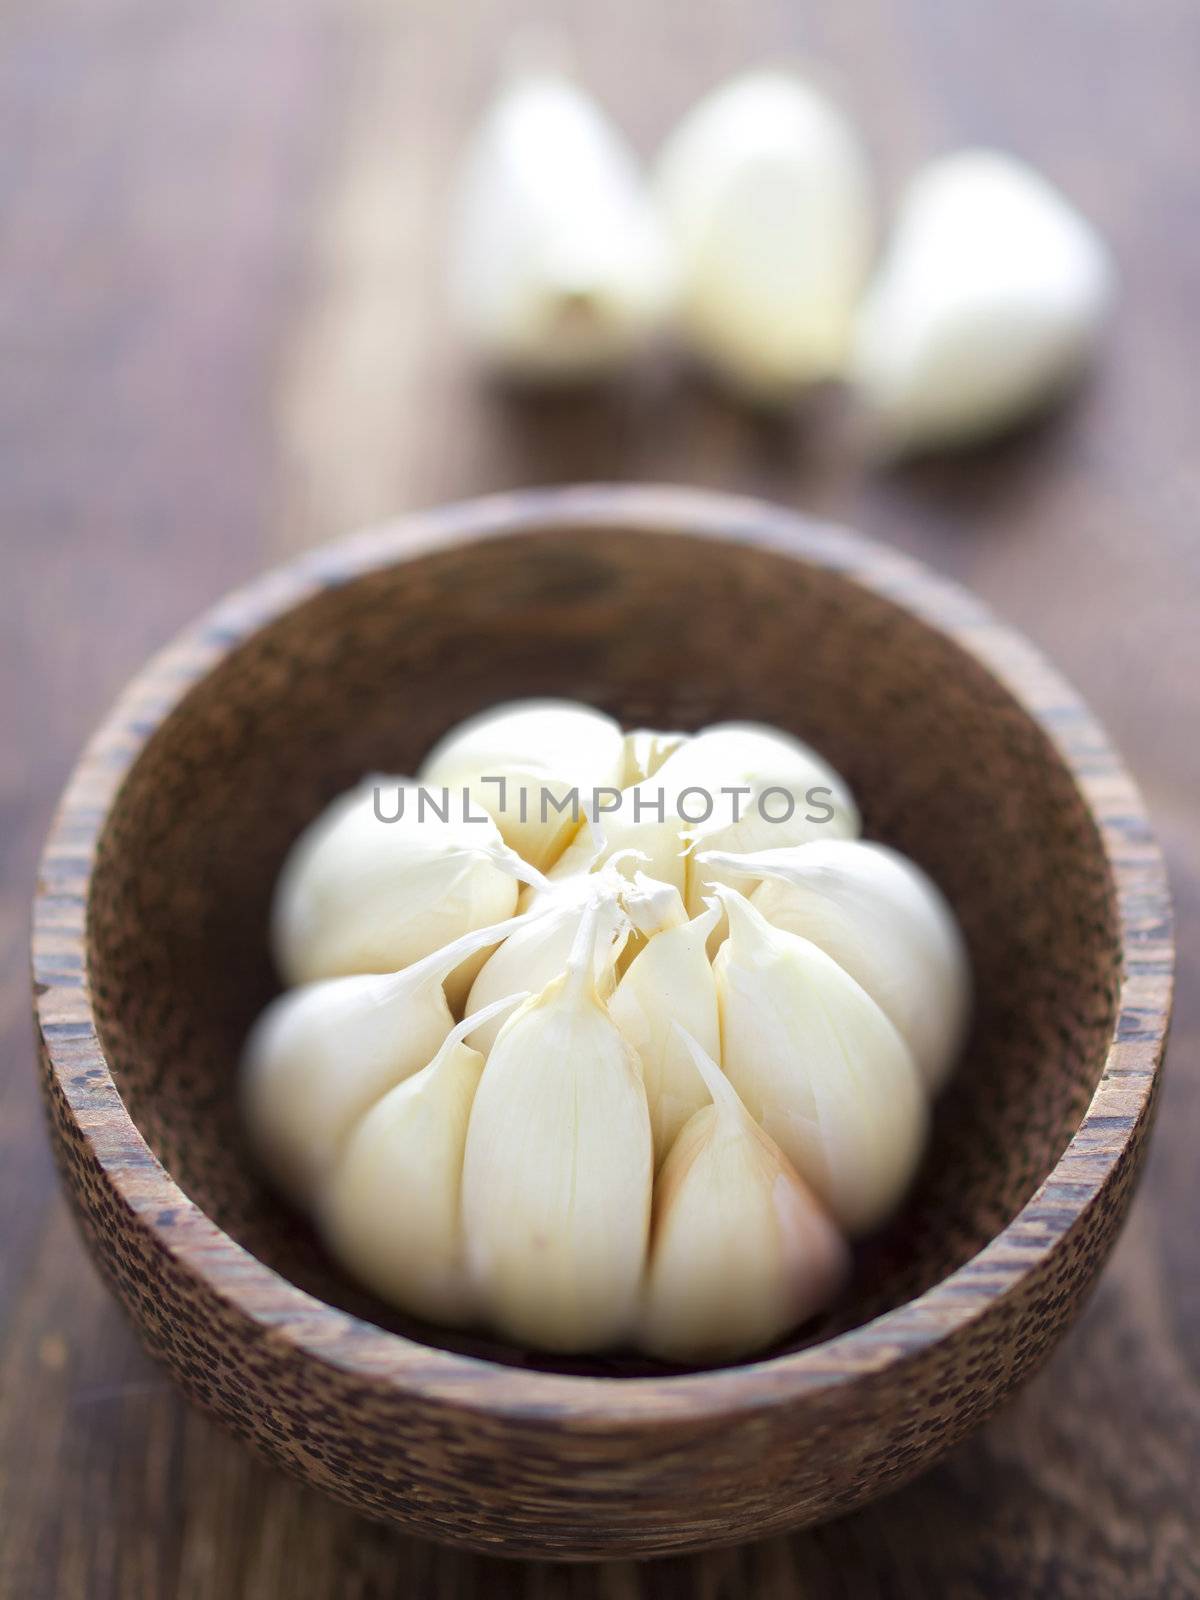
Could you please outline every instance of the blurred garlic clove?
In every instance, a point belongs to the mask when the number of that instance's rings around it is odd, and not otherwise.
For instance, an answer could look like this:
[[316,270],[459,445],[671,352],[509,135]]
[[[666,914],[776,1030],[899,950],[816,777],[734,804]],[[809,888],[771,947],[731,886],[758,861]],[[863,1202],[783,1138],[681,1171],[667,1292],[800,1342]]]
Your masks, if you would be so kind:
[[674,1142],[656,1183],[650,1251],[639,1340],[648,1353],[673,1361],[696,1363],[730,1360],[762,1350],[829,1305],[849,1274],[849,1252],[833,1222],[776,1144],[758,1127],[711,1056],[682,1030],[676,1030],[708,1103],[691,1116]]
[[578,833],[547,875],[552,882],[563,881],[588,871],[595,871],[619,859],[621,873],[630,880],[639,869],[651,878],[684,892],[687,880],[686,825],[671,805],[670,792],[661,782],[669,761],[656,774],[622,791],[614,788],[602,797],[595,815],[584,821]]
[[593,790],[618,787],[624,765],[624,736],[618,724],[609,716],[579,703],[555,700],[527,700],[502,705],[463,722],[446,734],[426,757],[417,774],[421,783],[455,792],[467,787],[475,804],[493,816],[506,843],[526,861],[542,871],[551,865],[576,833]]
[[535,876],[503,842],[494,821],[483,811],[466,805],[461,791],[429,794],[428,805],[413,782],[371,777],[333,802],[302,834],[289,853],[277,883],[272,910],[272,942],[278,968],[287,983],[298,984],[353,974],[392,973],[421,959],[467,932],[510,916],[517,906],[519,879]]
[[656,165],[655,192],[676,257],[678,324],[691,349],[734,388],[761,402],[788,401],[801,386],[840,375],[850,337],[854,308],[870,268],[874,235],[873,196],[865,153],[852,125],[812,82],[785,70],[758,70],[732,80],[699,102],[669,138]]
[[622,789],[629,788],[654,775],[669,756],[689,739],[690,735],[680,732],[664,732],[647,729],[634,729],[624,735],[625,760],[621,784]]
[[600,999],[595,978],[596,945],[602,928],[601,908],[593,905],[580,928],[566,972],[509,1019],[493,1047],[472,1108],[463,1170],[463,1210],[468,1268],[481,1305],[500,1333],[534,1347],[563,1351],[597,1350],[621,1341],[633,1331],[648,1234],[653,1165],[650,1123],[639,1063]]
[[460,325],[486,361],[517,377],[556,381],[595,378],[620,366],[644,344],[663,315],[670,289],[668,261],[657,220],[633,152],[598,107],[570,78],[550,71],[517,72],[501,89],[476,132],[459,181],[450,260],[450,289]]
[[864,1234],[885,1220],[912,1179],[926,1140],[928,1115],[925,1092],[911,1052],[880,1006],[829,956],[807,940],[772,926],[742,895],[722,884],[716,890],[728,914],[729,936],[713,961],[721,1016],[722,1064],[748,1111],[781,1148],[848,1234]]
[[773,926],[807,939],[833,958],[878,1004],[907,1043],[929,1093],[942,1087],[954,1066],[963,1040],[970,1007],[971,981],[966,949],[953,913],[935,884],[912,861],[884,845],[857,840],[830,839],[743,855],[717,854],[712,862],[737,880],[758,879],[749,901]]
[[[682,795],[689,816],[700,816],[703,794],[713,796],[712,812],[687,829],[687,838],[694,847],[687,864],[687,903],[690,914],[697,915],[716,883],[733,881],[717,863],[697,860],[698,853],[718,851],[743,853],[831,837],[856,837],[862,826],[852,794],[840,775],[808,745],[773,728],[755,723],[724,723],[706,728],[664,766],[658,777],[672,782],[677,806]],[[689,785],[697,790],[695,799],[688,792]]]
[[324,1183],[352,1126],[384,1093],[428,1063],[454,1025],[443,984],[465,962],[525,923],[522,917],[471,932],[397,974],[337,977],[289,990],[270,1003],[253,1026],[243,1049],[239,1080],[244,1122],[259,1160],[277,1187],[302,1209],[310,1206]]
[[320,1229],[332,1253],[356,1279],[390,1303],[411,1314],[448,1325],[464,1324],[474,1315],[463,1257],[461,1219],[461,1175],[468,1121],[484,1058],[463,1041],[476,1027],[499,1019],[528,996],[510,995],[454,1027],[428,1065],[384,1094],[353,1128],[317,1206]]
[[966,150],[934,160],[915,176],[902,198],[891,244],[860,309],[850,373],[873,412],[883,443],[896,452],[969,444],[1010,426],[1050,400],[1076,377],[1092,352],[1114,296],[1115,276],[1108,251],[1092,227],[1045,179],[1023,163],[996,151]]
[[[661,1165],[684,1123],[706,1103],[707,1095],[680,1029],[711,1055],[720,1055],[720,1032],[716,987],[705,945],[721,913],[715,904],[688,922],[678,891],[671,889],[658,897],[674,901],[675,917],[652,934],[620,980],[609,1002],[610,1015],[640,1057],[653,1136],[656,1167]],[[637,927],[637,911],[630,910]]]

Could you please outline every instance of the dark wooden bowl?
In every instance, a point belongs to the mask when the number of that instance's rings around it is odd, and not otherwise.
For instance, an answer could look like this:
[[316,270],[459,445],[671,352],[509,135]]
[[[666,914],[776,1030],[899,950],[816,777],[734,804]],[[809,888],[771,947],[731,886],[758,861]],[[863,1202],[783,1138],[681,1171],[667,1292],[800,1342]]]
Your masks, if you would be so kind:
[[[347,1503],[421,1533],[484,1550],[565,1557],[664,1553],[747,1539],[838,1514],[915,1474],[982,1420],[1047,1354],[1092,1284],[1126,1210],[1149,1128],[1168,1019],[1172,947],[1164,871],[1137,794],[1088,710],[1032,650],[965,594],[891,551],[761,504],[667,489],[600,488],[518,494],[439,511],[316,553],[227,601],[142,672],[87,750],[70,782],[45,852],[35,910],[34,967],[44,1086],[60,1168],[91,1250],[151,1349],[199,1403],[271,1458]],[[862,802],[868,831],[917,857],[949,894],[969,939],[979,993],[975,1030],[960,1075],[939,1105],[932,1148],[905,1212],[860,1255],[853,1288],[834,1316],[762,1361],[690,1374],[617,1360],[568,1367],[402,1321],[346,1283],[306,1230],[263,1189],[244,1157],[231,1089],[242,1035],[273,987],[264,934],[271,885],[288,842],[324,802],[367,770],[409,770],[445,727],[485,704],[534,692],[581,697],[632,723],[696,726],[728,716],[764,719],[808,737],[848,776]]]

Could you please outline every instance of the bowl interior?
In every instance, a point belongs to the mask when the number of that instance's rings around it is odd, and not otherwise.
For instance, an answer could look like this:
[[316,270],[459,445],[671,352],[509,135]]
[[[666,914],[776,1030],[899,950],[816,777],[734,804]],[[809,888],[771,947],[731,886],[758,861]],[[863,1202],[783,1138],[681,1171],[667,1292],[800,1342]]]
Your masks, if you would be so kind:
[[933,1142],[912,1197],[884,1234],[860,1249],[854,1284],[833,1314],[792,1341],[803,1344],[860,1323],[926,1289],[978,1251],[1024,1204],[1061,1154],[1097,1086],[1113,1012],[1118,955],[1111,887],[1095,826],[1068,770],[1035,721],[985,669],[948,637],[839,573],[763,548],[616,528],[601,534],[540,531],[441,550],[332,586],[255,632],[195,687],[150,738],[127,777],[101,834],[90,900],[87,962],[99,1030],[119,1091],[148,1144],[186,1193],[222,1228],[264,1262],[331,1304],[435,1344],[528,1365],[619,1372],[641,1371],[640,1362],[560,1363],[408,1322],[348,1284],[303,1224],[264,1189],[245,1153],[236,1114],[233,1081],[244,1031],[277,986],[265,948],[270,889],[289,842],[327,800],[369,771],[410,772],[439,733],[469,713],[509,697],[548,693],[591,701],[630,724],[694,727],[725,717],[763,720],[807,738],[843,772],[858,795],[868,834],[905,850],[931,873],[953,903],[969,942],[977,988],[975,1025],[959,1074],[938,1105]]

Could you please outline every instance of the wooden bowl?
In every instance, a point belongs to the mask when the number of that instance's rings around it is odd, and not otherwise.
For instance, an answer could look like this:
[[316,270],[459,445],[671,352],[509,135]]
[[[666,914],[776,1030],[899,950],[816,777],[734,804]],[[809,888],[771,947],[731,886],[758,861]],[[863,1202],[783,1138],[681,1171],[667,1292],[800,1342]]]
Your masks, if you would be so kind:
[[[995,624],[973,599],[892,551],[757,503],[668,489],[601,488],[519,494],[442,510],[313,554],[233,597],[144,669],[90,745],[71,779],[46,848],[35,909],[34,966],[43,1080],[60,1168],[90,1248],[147,1343],[194,1399],[271,1459],[365,1512],[477,1550],[555,1557],[649,1555],[747,1539],[838,1514],[917,1473],[983,1419],[1046,1356],[1094,1280],[1126,1210],[1149,1128],[1168,1019],[1172,946],[1163,868],[1137,794],[1085,706],[1021,639]],[[257,1179],[241,1145],[232,1084],[243,1032],[275,986],[264,939],[270,889],[289,841],[324,802],[368,770],[409,771],[447,725],[502,698],[546,693],[582,698],[634,724],[697,726],[729,716],[762,719],[807,737],[845,773],[861,800],[868,831],[919,859],[951,898],[969,940],[979,994],[975,1030],[958,1078],[939,1104],[932,1148],[904,1214],[859,1255],[855,1283],[835,1314],[767,1358],[720,1370],[682,1372],[626,1361],[567,1364],[405,1323],[350,1285]]]

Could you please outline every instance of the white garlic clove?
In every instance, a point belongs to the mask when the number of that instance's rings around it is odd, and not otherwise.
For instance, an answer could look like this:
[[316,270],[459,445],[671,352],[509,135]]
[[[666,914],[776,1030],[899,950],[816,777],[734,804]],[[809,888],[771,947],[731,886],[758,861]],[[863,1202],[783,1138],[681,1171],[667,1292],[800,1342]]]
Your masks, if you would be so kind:
[[838,963],[877,1002],[909,1046],[929,1093],[943,1086],[955,1064],[965,1033],[971,998],[970,969],[963,940],[952,912],[937,887],[913,862],[885,846],[858,840],[833,839],[743,855],[717,855],[714,862],[734,878],[759,880],[750,896],[751,904],[776,927],[810,940]]
[[900,204],[891,245],[860,309],[850,374],[875,414],[882,440],[896,452],[968,444],[1013,424],[1055,396],[1078,374],[1092,351],[1114,295],[1115,278],[1108,251],[1091,226],[1045,179],[1014,157],[983,149],[966,150],[932,161],[911,182]]
[[[716,883],[731,881],[722,867],[697,860],[699,852],[722,851],[744,853],[826,837],[855,837],[862,826],[852,794],[840,775],[808,745],[776,729],[753,723],[724,723],[705,729],[665,765],[658,777],[672,783],[676,807],[699,819],[685,831],[694,848],[687,864],[687,903],[690,914],[697,915]],[[705,795],[713,797],[711,814],[703,816]]]
[[849,1254],[844,1241],[815,1196],[777,1146],[754,1122],[710,1055],[684,1034],[680,1040],[710,1102],[691,1116],[673,1144],[656,1184],[650,1251],[639,1340],[649,1353],[674,1361],[696,1363],[736,1359],[764,1349],[829,1304],[849,1274]]
[[428,1063],[454,1025],[443,984],[463,962],[525,924],[522,917],[471,932],[397,974],[335,977],[285,992],[268,1005],[251,1030],[243,1049],[240,1078],[243,1120],[259,1160],[276,1186],[300,1208],[308,1208],[322,1187],[351,1128],[380,1096]]
[[641,1060],[653,1136],[656,1167],[661,1165],[684,1123],[707,1102],[707,1095],[680,1030],[684,1031],[711,1055],[720,1055],[720,1032],[716,987],[705,945],[721,913],[715,904],[688,922],[677,890],[667,891],[674,901],[675,919],[653,934],[621,978],[609,1002],[610,1014]]
[[463,1041],[468,1033],[486,1021],[497,1020],[527,996],[511,995],[454,1028],[425,1067],[384,1094],[353,1128],[337,1160],[318,1205],[318,1222],[329,1249],[360,1282],[405,1312],[447,1325],[461,1325],[474,1315],[463,1257],[461,1219],[461,1174],[469,1115],[483,1066],[483,1057]]
[[632,151],[596,104],[568,77],[543,71],[517,74],[502,89],[482,119],[459,180],[450,263],[450,287],[459,322],[482,356],[496,367],[520,377],[559,381],[591,378],[612,371],[642,347],[661,317],[670,292],[669,266],[658,223]]
[[508,1020],[492,1049],[470,1116],[463,1170],[463,1212],[468,1266],[475,1290],[492,1323],[506,1336],[538,1348],[565,1351],[595,1350],[620,1342],[633,1330],[648,1233],[653,1163],[649,1117],[639,1064],[599,997],[594,975],[595,949],[601,926],[600,907],[593,907],[580,929],[566,972]]
[[[472,986],[466,1009],[473,1014],[521,988],[537,993],[565,972],[573,945],[589,905],[597,901],[604,906],[612,924],[607,940],[602,933],[597,942],[597,980],[603,981],[606,965],[611,965],[611,943],[625,932],[615,885],[599,875],[572,878],[554,891],[548,891],[529,909],[530,921],[515,931],[489,955]],[[472,1047],[488,1055],[503,1025],[499,1017],[486,1019],[470,1036]]]
[[723,1068],[750,1113],[773,1138],[849,1234],[866,1233],[888,1217],[912,1179],[927,1136],[928,1112],[925,1093],[911,1052],[880,1006],[830,957],[811,942],[772,926],[743,896],[721,884],[716,891],[728,912],[729,936],[713,961],[720,1009]]
[[621,789],[629,788],[654,775],[669,756],[689,739],[690,735],[680,732],[664,732],[647,729],[637,729],[626,733],[624,737],[625,762],[621,783]]
[[494,817],[506,843],[532,866],[543,870],[553,864],[577,831],[594,791],[618,788],[624,765],[624,735],[615,720],[587,706],[568,701],[532,700],[503,705],[468,720],[451,730],[426,757],[417,775],[423,784],[458,791],[467,786],[475,804]]
[[[276,887],[272,911],[272,941],[278,968],[289,985],[354,974],[394,972],[435,952],[464,933],[504,919],[517,909],[518,879],[532,876],[526,867],[504,843],[494,822],[484,811],[464,803],[462,792],[421,794],[413,782],[370,778],[332,803],[302,834],[288,855]],[[458,985],[460,1000],[469,983]]]
[[655,191],[677,262],[677,320],[691,349],[734,387],[759,401],[786,401],[801,386],[840,374],[850,336],[854,307],[871,265],[874,225],[870,175],[860,140],[843,114],[810,81],[784,70],[760,70],[739,77],[712,92],[688,114],[666,143],[655,171]]

